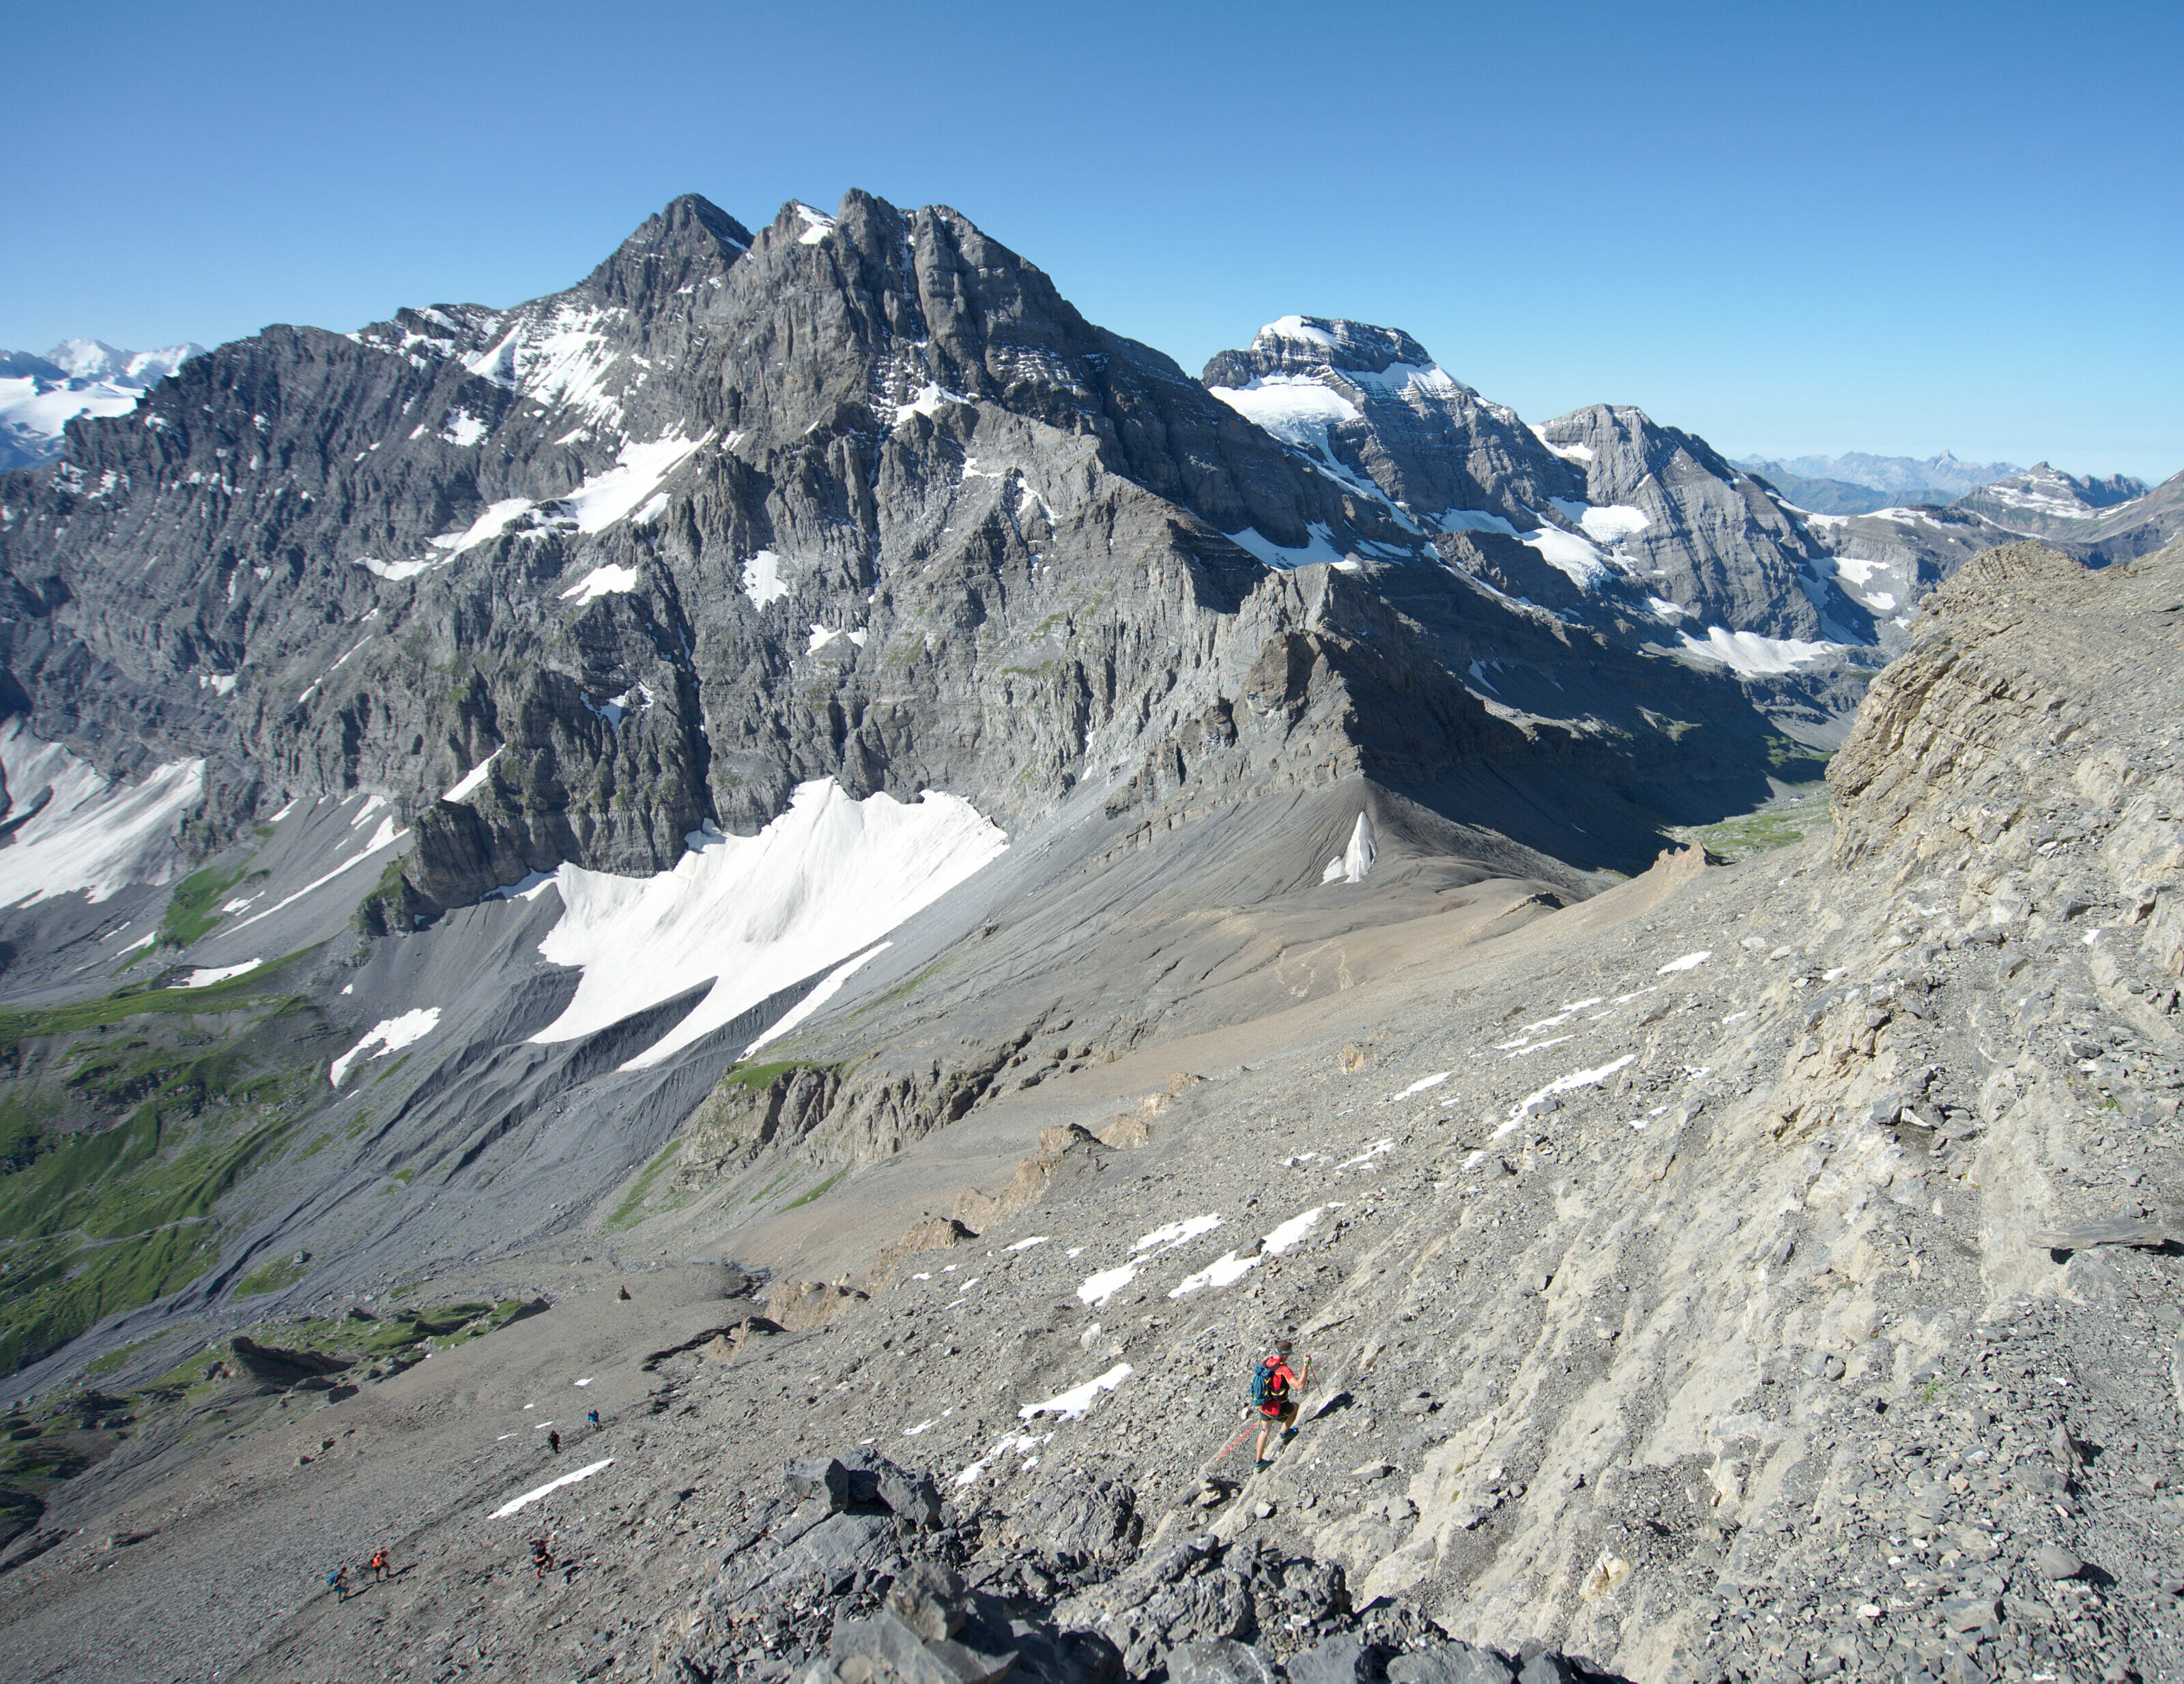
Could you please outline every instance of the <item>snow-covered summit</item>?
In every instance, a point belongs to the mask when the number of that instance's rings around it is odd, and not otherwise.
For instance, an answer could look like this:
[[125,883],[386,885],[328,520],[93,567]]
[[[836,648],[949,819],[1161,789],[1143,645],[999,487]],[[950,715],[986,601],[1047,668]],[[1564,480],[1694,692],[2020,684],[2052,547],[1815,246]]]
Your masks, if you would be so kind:
[[2043,463],[1988,484],[1959,500],[1962,506],[1971,508],[2007,526],[2014,526],[2030,516],[2040,531],[2051,521],[2090,521],[2103,515],[2107,511],[2144,494],[2148,488],[2141,481],[2123,475],[2077,478]]
[[189,342],[152,351],[131,351],[95,339],[70,338],[41,356],[22,352],[0,352],[0,471],[33,465],[58,455],[65,423],[79,415],[114,416],[128,412],[148,389],[205,347]]
[[191,356],[200,354],[204,347],[192,342],[151,351],[128,351],[98,339],[69,338],[47,353],[46,358],[71,381],[101,382],[140,390],[156,383]]
[[[1223,353],[1205,372],[1208,385],[1246,385],[1251,378],[1287,374],[1312,374],[1324,370],[1351,375],[1394,375],[1398,385],[1409,377],[1468,391],[1439,368],[1421,344],[1404,331],[1340,319],[1289,315],[1260,328],[1247,351]],[[1220,377],[1226,373],[1240,376],[1231,381]]]
[[1402,330],[1340,319],[1291,315],[1261,327],[1247,349],[1221,352],[1206,364],[1201,380],[1214,397],[1281,440],[1356,495],[1384,503],[1411,531],[1424,534],[1487,527],[1512,534],[1552,523],[1552,498],[1578,495],[1582,481],[1506,407],[1491,403],[1437,364],[1423,344]]

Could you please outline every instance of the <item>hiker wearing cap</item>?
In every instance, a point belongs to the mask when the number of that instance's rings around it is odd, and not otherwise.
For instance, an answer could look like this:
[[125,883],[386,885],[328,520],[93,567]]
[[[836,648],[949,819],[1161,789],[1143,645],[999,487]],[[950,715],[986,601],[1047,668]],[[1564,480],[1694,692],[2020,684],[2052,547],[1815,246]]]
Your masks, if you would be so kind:
[[1284,1444],[1295,1436],[1298,1409],[1297,1399],[1306,1382],[1288,1364],[1293,1343],[1287,1337],[1276,1340],[1274,1353],[1262,1359],[1256,1369],[1251,1390],[1251,1400],[1262,1417],[1255,1452],[1257,1468],[1262,1470],[1273,1465],[1268,1452],[1277,1426],[1281,1428],[1280,1439]]

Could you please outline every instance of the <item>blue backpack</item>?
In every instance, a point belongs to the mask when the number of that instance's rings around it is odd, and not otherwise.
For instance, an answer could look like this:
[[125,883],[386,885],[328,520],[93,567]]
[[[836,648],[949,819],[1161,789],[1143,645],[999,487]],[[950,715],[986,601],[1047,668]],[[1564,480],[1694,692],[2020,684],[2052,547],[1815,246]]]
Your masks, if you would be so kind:
[[1286,1396],[1288,1389],[1286,1383],[1277,1380],[1276,1370],[1284,1359],[1279,1354],[1262,1359],[1255,1371],[1251,1391],[1251,1402],[1262,1408]]

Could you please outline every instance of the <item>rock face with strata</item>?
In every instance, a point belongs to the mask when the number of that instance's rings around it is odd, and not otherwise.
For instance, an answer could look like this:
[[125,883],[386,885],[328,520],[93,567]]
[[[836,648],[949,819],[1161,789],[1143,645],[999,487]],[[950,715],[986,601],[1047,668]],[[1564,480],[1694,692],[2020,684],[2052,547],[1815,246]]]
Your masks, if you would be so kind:
[[1584,465],[1585,499],[1596,505],[1635,509],[1646,520],[1621,541],[1661,597],[1681,609],[1701,634],[1712,625],[1803,642],[1871,640],[1864,614],[1831,589],[1816,563],[1818,548],[1762,482],[1735,468],[1700,439],[1657,423],[1635,407],[1600,404],[1543,423],[1540,436]]
[[[1373,485],[1315,472],[1156,353],[1085,323],[1037,270],[944,208],[905,212],[853,193],[834,217],[793,205],[755,236],[700,198],[677,200],[574,289],[506,312],[463,305],[410,310],[349,336],[283,326],[190,360],[129,417],[78,424],[63,463],[11,488],[0,546],[16,601],[3,656],[31,722],[113,775],[203,754],[209,790],[199,841],[214,844],[296,796],[365,790],[395,800],[416,836],[398,909],[404,924],[566,859],[621,872],[665,870],[704,825],[748,833],[779,812],[799,781],[833,776],[853,794],[944,787],[1006,819],[1040,815],[1081,786],[1178,776],[1174,744],[1227,736],[1255,674],[1312,643],[1351,685],[1395,682],[1451,727],[1434,758],[1526,759],[1535,727],[1510,731],[1457,676],[1476,659],[1544,670],[1564,630],[1440,570],[1417,527]],[[1371,452],[1373,465],[1431,499],[1475,481],[1516,508],[1569,475],[1508,417],[1450,384]],[[1618,695],[1733,720],[1719,761],[1752,760],[1765,731],[1733,690],[1669,662],[1600,648],[1598,686],[1551,709],[1543,683],[1520,706],[1608,764],[1678,755],[1635,712],[1600,731]],[[1320,542],[1400,581],[1301,593],[1230,535],[1284,553]],[[1405,347],[1392,340],[1351,353],[1358,379],[1386,379]],[[1349,623],[1378,620],[1374,647],[1349,652]],[[1358,729],[1335,727],[1369,761],[1370,703]]]

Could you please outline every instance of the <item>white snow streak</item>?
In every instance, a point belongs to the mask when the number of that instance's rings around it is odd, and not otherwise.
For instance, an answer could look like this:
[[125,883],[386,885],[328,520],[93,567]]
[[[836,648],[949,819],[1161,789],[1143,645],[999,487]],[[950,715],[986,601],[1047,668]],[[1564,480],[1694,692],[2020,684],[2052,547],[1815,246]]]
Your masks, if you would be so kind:
[[1100,1393],[1114,1390],[1134,1371],[1128,1363],[1120,1363],[1099,1376],[1045,1401],[1021,1407],[1018,1411],[1020,1420],[1031,1420],[1044,1414],[1055,1414],[1066,1420],[1084,1416]]
[[1162,1226],[1141,1237],[1132,1247],[1133,1254],[1150,1250],[1155,1254],[1177,1247],[1201,1235],[1222,1226],[1223,1218],[1211,1214],[1189,1218]]
[[638,583],[638,571],[634,564],[624,565],[604,564],[593,569],[580,583],[560,593],[562,601],[575,599],[581,604],[608,594],[627,593],[635,590]]
[[1369,873],[1377,857],[1373,830],[1368,814],[1360,811],[1343,853],[1329,860],[1323,871],[1322,884],[1340,881],[1353,884],[1362,881]]
[[616,1459],[607,1458],[559,1477],[510,1500],[492,1512],[490,1518],[497,1519],[507,1517],[554,1491],[588,1478],[613,1464]]
[[883,941],[835,968],[805,998],[744,1049],[742,1057],[747,1059],[761,1048],[799,1028],[838,994],[853,974],[893,944]]
[[1710,959],[1713,950],[1703,950],[1680,957],[1658,967],[1657,975],[1667,975],[1691,970]]
[[442,800],[452,803],[460,802],[484,786],[492,765],[502,751],[502,748],[497,748],[443,794]]
[[1595,1086],[1635,1062],[1635,1054],[1626,1054],[1597,1069],[1574,1072],[1542,1087],[1513,1107],[1508,1118],[1496,1131],[1493,1138],[1500,1138],[1514,1131],[1536,1105],[1551,1097],[1585,1087]]
[[1097,1272],[1084,1280],[1077,1290],[1078,1298],[1088,1305],[1097,1307],[1134,1281],[1139,1262],[1134,1260],[1111,1270]]
[[1838,650],[1842,646],[1825,642],[1769,638],[1750,631],[1732,632],[1719,625],[1709,627],[1703,641],[1685,631],[1678,633],[1683,649],[1695,656],[1719,662],[1746,675],[1771,675],[1786,673],[1804,664]]
[[762,609],[771,603],[786,597],[789,593],[789,587],[780,575],[777,556],[772,551],[762,549],[755,553],[744,564],[744,592],[757,608]]
[[260,959],[254,959],[226,967],[195,969],[179,986],[185,988],[200,988],[247,973],[258,968],[264,961]]

